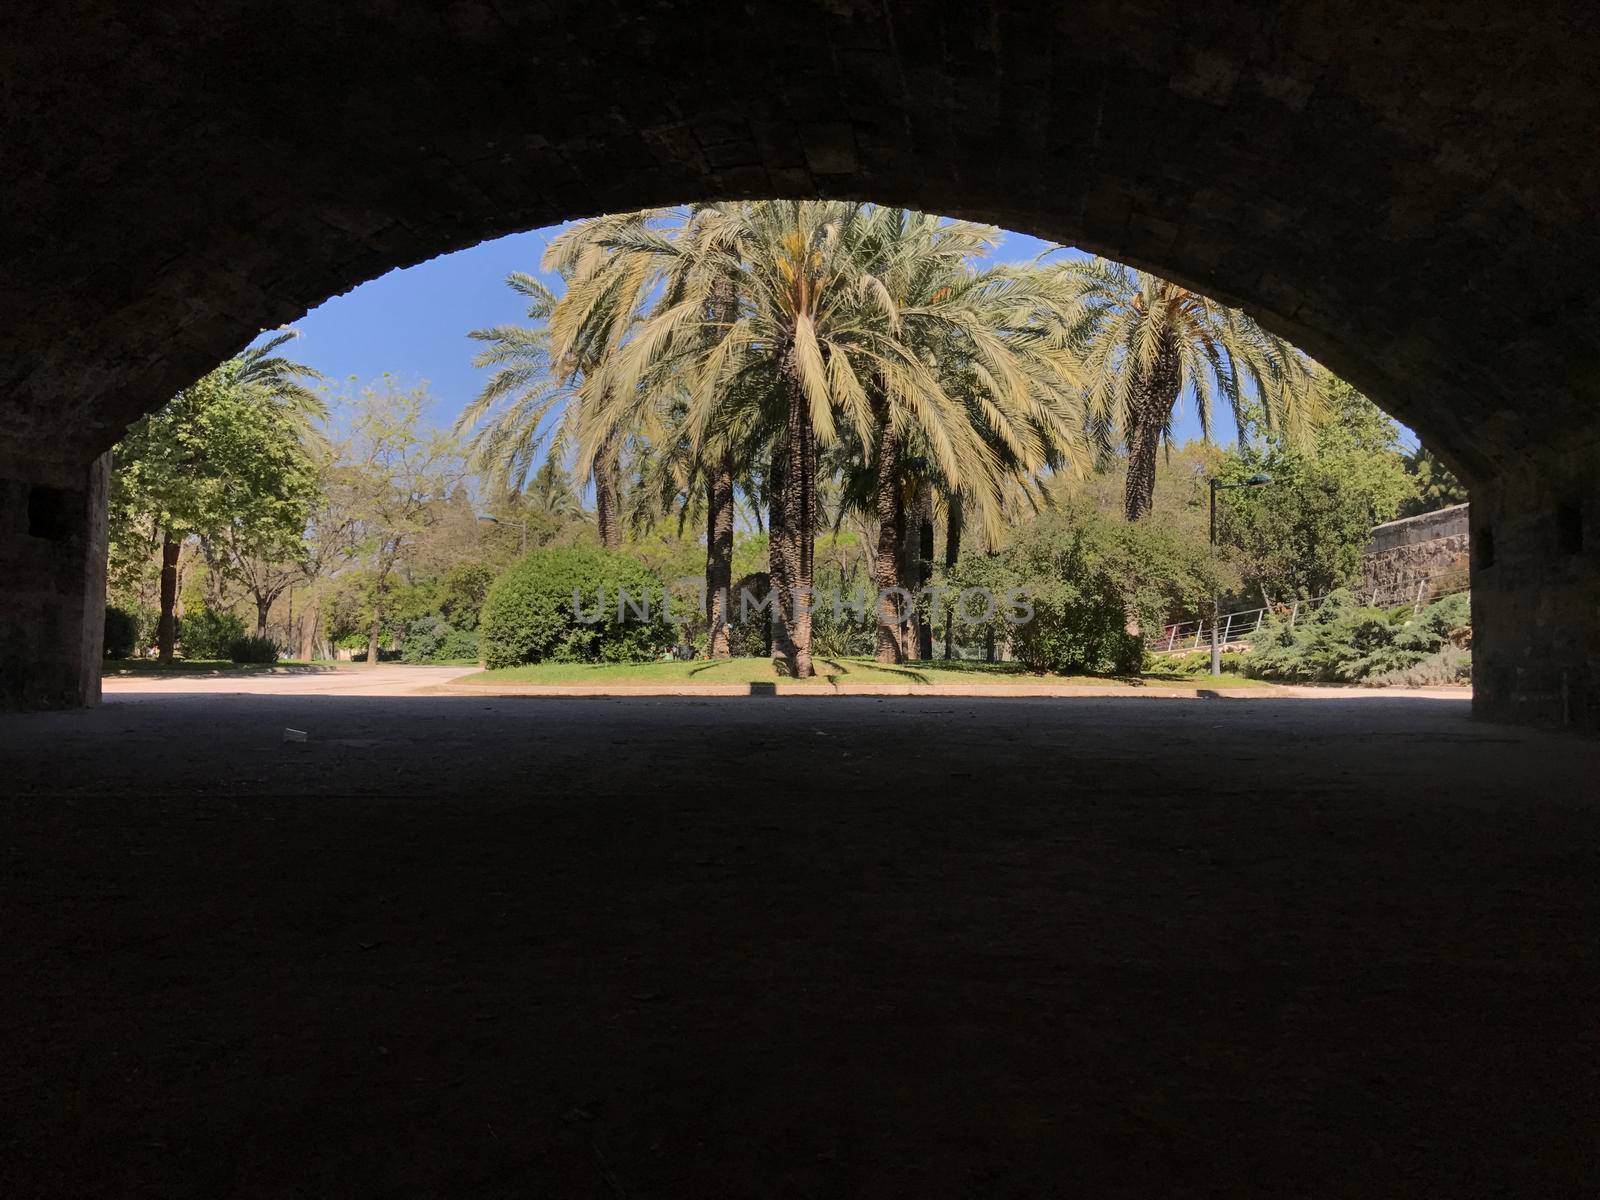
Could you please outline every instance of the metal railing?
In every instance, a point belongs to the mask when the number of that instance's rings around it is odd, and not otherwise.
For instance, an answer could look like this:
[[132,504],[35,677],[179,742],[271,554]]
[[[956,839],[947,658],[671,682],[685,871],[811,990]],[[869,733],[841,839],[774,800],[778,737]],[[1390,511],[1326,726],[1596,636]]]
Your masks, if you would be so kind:
[[[1369,588],[1339,589],[1351,592],[1358,601],[1376,607],[1394,607],[1409,603],[1415,611],[1444,596],[1468,590],[1470,585],[1465,571],[1447,570]],[[1217,618],[1220,646],[1247,644],[1272,615],[1284,616],[1291,630],[1297,620],[1316,610],[1332,593],[1289,603],[1222,614]],[[1148,639],[1148,648],[1155,654],[1191,653],[1210,647],[1212,622],[1207,619],[1166,624]]]

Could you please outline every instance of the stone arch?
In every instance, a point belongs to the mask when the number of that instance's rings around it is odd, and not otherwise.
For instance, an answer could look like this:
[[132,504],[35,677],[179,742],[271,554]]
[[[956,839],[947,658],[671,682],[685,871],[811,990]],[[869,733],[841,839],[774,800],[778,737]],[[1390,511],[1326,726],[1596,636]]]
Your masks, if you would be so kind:
[[132,14],[107,0],[76,0],[15,19],[17,55],[0,63],[8,185],[0,269],[0,479],[70,489],[127,424],[262,329],[384,270],[560,218],[696,198],[819,195],[874,199],[989,220],[1150,268],[1247,308],[1349,378],[1422,433],[1474,485],[1475,524],[1497,527],[1499,583],[1480,571],[1480,698],[1486,710],[1600,721],[1596,634],[1584,599],[1600,577],[1600,548],[1569,533],[1599,520],[1595,464],[1600,457],[1600,299],[1594,288],[1600,160],[1589,139],[1600,103],[1589,79],[1600,45],[1600,14],[1556,4],[1514,13],[1494,4],[1185,5],[1163,0],[1066,6],[1035,0],[938,5],[915,0],[791,0],[787,3],[611,5],[470,0],[307,6],[178,3]]

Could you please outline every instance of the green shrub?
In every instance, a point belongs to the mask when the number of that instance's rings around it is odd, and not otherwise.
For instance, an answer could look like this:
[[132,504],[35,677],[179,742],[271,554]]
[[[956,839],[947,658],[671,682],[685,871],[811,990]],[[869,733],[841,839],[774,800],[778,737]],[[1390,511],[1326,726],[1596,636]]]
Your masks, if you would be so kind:
[[[1182,655],[1152,656],[1146,668],[1190,676],[1209,675],[1211,666],[1209,649]],[[1243,674],[1246,654],[1236,651],[1224,651],[1220,657],[1220,664],[1224,673]]]
[[1390,686],[1417,687],[1467,684],[1471,682],[1471,652],[1447,643],[1434,653],[1409,667],[1368,677],[1364,682],[1372,686]]
[[[1192,612],[1204,603],[1216,581],[1216,567],[1204,546],[1189,544],[1172,532],[1146,523],[1128,524],[1077,504],[1049,514],[1019,529],[1010,545],[998,555],[968,557],[950,576],[953,589],[984,588],[996,598],[995,616],[976,627],[1008,639],[1015,656],[1030,669],[1063,673],[1135,674],[1143,667],[1145,649],[1142,636],[1133,630],[1159,628],[1168,613]],[[1007,623],[1007,594],[1025,592],[1033,616],[1017,626]]]
[[[1383,680],[1404,675],[1468,636],[1469,602],[1464,593],[1443,598],[1417,614],[1408,609],[1391,612],[1359,606],[1346,590],[1331,594],[1319,608],[1291,629],[1280,615],[1267,620],[1245,662],[1246,673],[1255,677],[1293,682],[1346,683]],[[1435,670],[1457,670],[1454,658],[1446,668],[1442,662]]]
[[178,640],[185,657],[194,660],[221,659],[229,657],[234,642],[245,637],[247,632],[243,619],[231,612],[214,610],[205,606],[200,606],[184,615],[179,625]]
[[407,663],[419,664],[477,659],[479,638],[476,630],[456,629],[439,616],[430,614],[410,622],[405,629],[401,660]]
[[140,621],[137,614],[126,609],[108,605],[105,611],[104,642],[104,656],[113,659],[123,659],[131,657],[138,643]]
[[273,639],[263,636],[249,635],[235,638],[227,646],[227,656],[232,662],[240,664],[268,664],[277,663],[279,656],[279,649]]
[[[661,618],[661,584],[655,576],[629,555],[586,546],[536,549],[512,565],[492,586],[483,608],[481,627],[482,656],[490,668],[545,661],[590,662],[639,662],[652,660],[661,646],[672,643],[672,630]],[[629,609],[619,617],[619,593],[623,590],[635,604],[648,603],[648,616],[642,618]]]

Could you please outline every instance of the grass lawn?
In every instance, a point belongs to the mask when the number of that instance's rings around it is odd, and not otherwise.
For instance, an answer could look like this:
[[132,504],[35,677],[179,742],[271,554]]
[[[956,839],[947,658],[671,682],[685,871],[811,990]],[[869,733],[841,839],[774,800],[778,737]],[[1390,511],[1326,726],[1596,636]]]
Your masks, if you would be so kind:
[[[818,656],[814,659],[818,685],[841,683],[985,683],[1104,686],[1121,682],[1134,686],[1162,686],[1246,688],[1263,686],[1263,682],[1231,674],[1214,681],[1207,675],[1193,676],[1157,671],[1135,679],[1032,673],[1018,663],[944,662],[915,662],[891,666],[858,657],[828,658]],[[559,685],[739,684],[778,682],[769,658],[737,658],[717,661],[682,661],[624,664],[544,663],[481,672],[456,682],[486,684],[515,683]]]
[[351,664],[345,663],[281,660],[274,664],[240,664],[225,660],[194,660],[178,659],[168,665],[154,659],[107,659],[103,665],[103,677],[134,676],[190,675],[195,676],[276,673],[309,673],[347,669]]

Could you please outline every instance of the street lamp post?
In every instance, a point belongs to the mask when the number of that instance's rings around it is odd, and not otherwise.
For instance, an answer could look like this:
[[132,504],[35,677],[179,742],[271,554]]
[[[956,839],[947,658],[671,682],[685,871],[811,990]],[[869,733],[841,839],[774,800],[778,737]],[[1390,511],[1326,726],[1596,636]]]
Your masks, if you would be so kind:
[[521,553],[525,555],[527,551],[527,524],[521,521],[499,518],[486,514],[478,514],[477,521],[502,525],[512,525],[519,528],[521,539]]
[[[1212,557],[1215,561],[1217,542],[1217,491],[1263,486],[1272,482],[1271,477],[1264,473],[1257,473],[1240,483],[1224,483],[1214,477],[1209,480],[1210,512],[1210,544]],[[1220,610],[1220,593],[1214,581],[1213,590],[1213,621],[1211,633],[1211,676],[1221,677]]]

